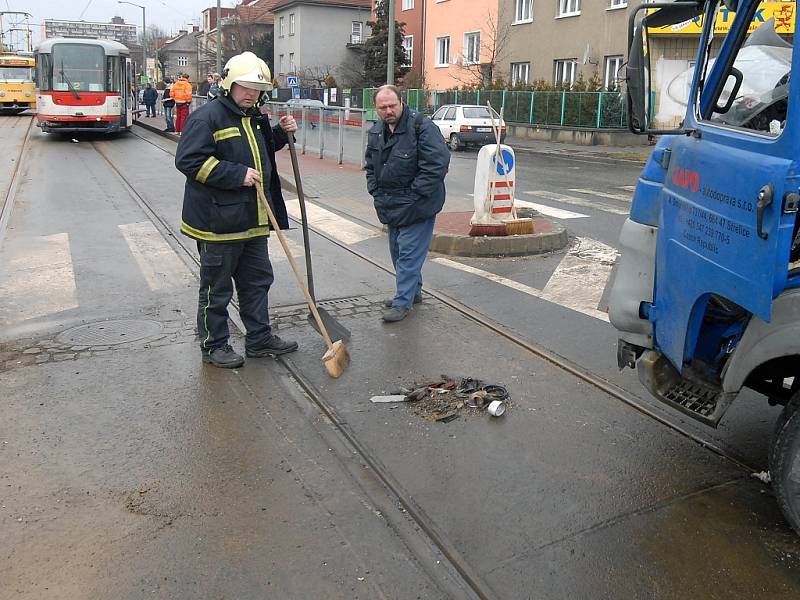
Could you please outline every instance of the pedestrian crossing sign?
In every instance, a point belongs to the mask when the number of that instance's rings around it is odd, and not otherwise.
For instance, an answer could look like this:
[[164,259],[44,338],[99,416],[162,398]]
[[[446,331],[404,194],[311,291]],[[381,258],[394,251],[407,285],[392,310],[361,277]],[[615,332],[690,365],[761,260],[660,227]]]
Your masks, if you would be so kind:
[[287,85],[290,87],[296,87],[298,84],[297,76],[287,76]]

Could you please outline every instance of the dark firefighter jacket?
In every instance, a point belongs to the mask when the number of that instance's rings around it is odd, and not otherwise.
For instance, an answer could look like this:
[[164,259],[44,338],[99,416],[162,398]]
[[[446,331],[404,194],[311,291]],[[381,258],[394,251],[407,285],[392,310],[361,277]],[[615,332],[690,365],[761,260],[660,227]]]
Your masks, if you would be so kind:
[[256,188],[242,185],[248,167],[257,169],[261,176],[261,183],[281,229],[288,229],[288,219],[279,181],[274,154],[288,142],[287,135],[278,125],[271,129],[268,119],[255,108],[243,111],[227,96],[220,96],[217,101],[205,104],[190,114],[181,136],[175,159],[176,166],[186,177],[181,227],[182,233],[195,239],[210,242],[220,242],[242,240],[269,234],[268,216],[258,199]]
[[395,227],[408,225],[428,219],[441,211],[445,200],[444,178],[449,167],[450,153],[437,127],[427,117],[420,123],[418,136],[414,123],[416,112],[405,106],[393,134],[381,119],[369,130],[366,154],[366,174],[368,191],[372,195],[379,220],[383,223]]

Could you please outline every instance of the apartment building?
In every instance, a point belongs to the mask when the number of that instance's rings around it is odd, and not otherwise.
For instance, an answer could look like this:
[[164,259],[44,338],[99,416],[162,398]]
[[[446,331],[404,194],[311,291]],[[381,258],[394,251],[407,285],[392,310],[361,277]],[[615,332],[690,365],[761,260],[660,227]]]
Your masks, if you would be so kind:
[[396,21],[403,24],[404,35],[403,44],[406,54],[406,63],[410,68],[404,79],[415,85],[421,83],[423,71],[423,58],[425,51],[423,32],[424,32],[424,17],[426,0],[396,0],[395,7],[395,15]]
[[499,0],[499,32],[509,41],[503,48],[501,65],[507,79],[512,83],[529,83],[540,79],[556,85],[572,85],[580,76],[587,81],[595,76],[601,80],[605,88],[613,89],[619,85],[618,74],[627,53],[627,27],[629,7],[626,0],[514,0]]

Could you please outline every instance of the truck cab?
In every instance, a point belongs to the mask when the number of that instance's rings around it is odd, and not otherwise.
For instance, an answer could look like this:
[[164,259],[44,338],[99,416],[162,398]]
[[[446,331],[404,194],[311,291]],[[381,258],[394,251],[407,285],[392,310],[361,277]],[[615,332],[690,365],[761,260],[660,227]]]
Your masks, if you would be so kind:
[[[800,77],[790,77],[799,53],[775,30],[788,26],[781,16],[766,19],[763,0],[709,0],[702,2],[647,3],[632,12],[629,23],[628,98],[629,127],[636,134],[661,136],[639,179],[620,239],[621,256],[610,296],[609,317],[619,333],[617,358],[620,368],[636,368],[641,383],[660,401],[714,428],[743,389],[748,387],[763,395],[765,405],[783,405],[768,452],[772,482],[781,509],[794,530],[800,534],[800,372],[800,240],[797,215],[800,198]],[[672,27],[691,20],[701,28],[695,63],[683,76],[683,85],[657,80],[658,66],[652,58],[651,41],[657,28]],[[680,89],[685,110],[676,124],[659,120],[656,108],[667,94],[674,100]],[[722,34],[715,26],[723,15],[728,25]],[[793,9],[790,26],[794,34]]]

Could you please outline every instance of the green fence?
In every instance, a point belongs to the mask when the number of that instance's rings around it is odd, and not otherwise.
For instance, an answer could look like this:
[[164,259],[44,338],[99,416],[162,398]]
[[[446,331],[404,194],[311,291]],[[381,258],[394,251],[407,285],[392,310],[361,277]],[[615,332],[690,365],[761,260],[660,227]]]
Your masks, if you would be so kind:
[[[619,92],[523,91],[500,90],[448,91],[441,92],[411,89],[403,91],[404,100],[413,109],[432,113],[441,106],[447,104],[466,104],[485,105],[489,102],[498,113],[502,108],[506,122],[574,128],[623,129],[627,127],[627,106],[624,95]],[[377,120],[374,108],[374,88],[364,89],[363,104],[369,120]]]

